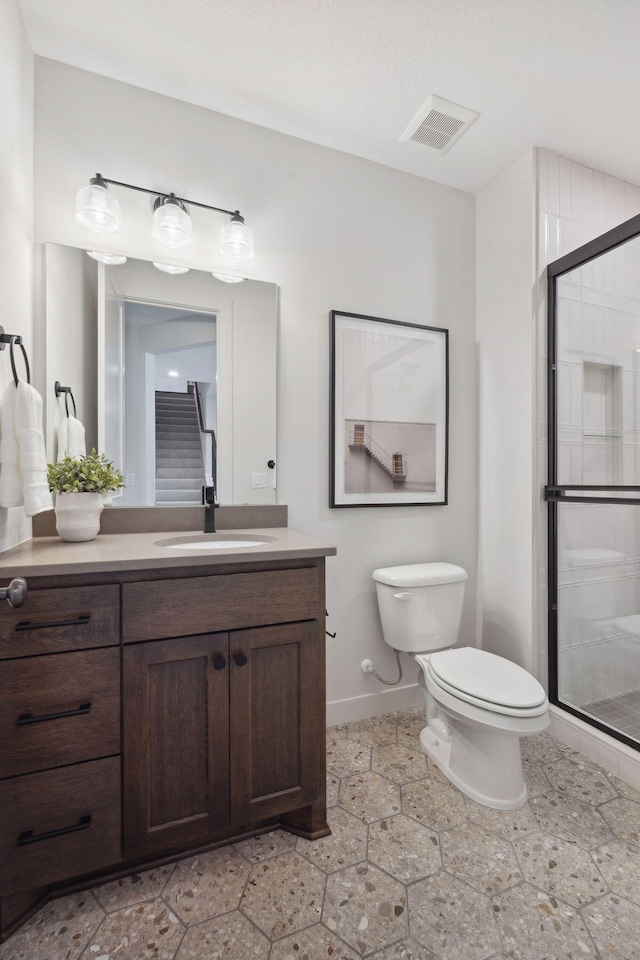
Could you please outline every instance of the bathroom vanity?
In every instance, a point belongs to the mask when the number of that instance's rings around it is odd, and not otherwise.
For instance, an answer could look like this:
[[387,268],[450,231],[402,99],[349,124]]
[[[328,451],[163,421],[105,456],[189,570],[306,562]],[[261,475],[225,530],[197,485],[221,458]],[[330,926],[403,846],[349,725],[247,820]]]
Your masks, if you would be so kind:
[[163,543],[167,533],[107,534],[88,544],[64,544],[52,537],[37,538],[1,554],[0,581],[21,575],[29,585],[25,604],[17,609],[4,604],[0,612],[0,934],[3,940],[46,899],[278,826],[311,839],[327,835],[325,788],[325,619],[324,558],[336,550],[285,527],[241,532],[268,542],[246,547],[172,549]]

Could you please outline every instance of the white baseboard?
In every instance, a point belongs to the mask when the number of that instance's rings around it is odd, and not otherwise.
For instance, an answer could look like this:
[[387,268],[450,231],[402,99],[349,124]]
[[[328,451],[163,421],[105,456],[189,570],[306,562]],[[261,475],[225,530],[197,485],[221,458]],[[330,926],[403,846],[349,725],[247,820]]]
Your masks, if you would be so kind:
[[416,683],[351,698],[327,702],[327,725],[330,726],[369,718],[416,706],[424,705],[424,698],[420,689]]
[[632,748],[556,706],[550,705],[551,723],[549,731],[557,738],[598,763],[608,771],[640,790],[640,753]]

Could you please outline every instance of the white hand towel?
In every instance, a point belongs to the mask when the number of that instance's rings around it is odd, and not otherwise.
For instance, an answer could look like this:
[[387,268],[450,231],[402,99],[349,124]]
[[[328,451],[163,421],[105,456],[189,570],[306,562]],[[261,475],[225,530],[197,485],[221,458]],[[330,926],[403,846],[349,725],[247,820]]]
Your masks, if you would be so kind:
[[47,479],[47,463],[42,422],[42,412],[43,402],[39,393],[27,381],[19,380],[16,390],[15,409],[15,435],[19,450],[19,468],[22,475],[22,481],[25,512],[28,517],[53,508],[53,502]]
[[2,407],[0,421],[0,506],[5,508],[23,505],[23,491],[22,476],[20,471],[18,443],[15,434],[15,420],[17,389],[13,379],[6,389],[2,399]]
[[85,429],[80,420],[75,417],[66,416],[61,419],[58,431],[58,460],[68,457],[75,458],[86,455]]

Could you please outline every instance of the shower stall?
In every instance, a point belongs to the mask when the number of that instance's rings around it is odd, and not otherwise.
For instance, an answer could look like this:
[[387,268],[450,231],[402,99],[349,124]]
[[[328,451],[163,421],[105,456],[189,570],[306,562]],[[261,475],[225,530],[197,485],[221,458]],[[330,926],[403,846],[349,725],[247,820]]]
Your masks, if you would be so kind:
[[549,695],[551,702],[640,750],[640,215],[548,265],[548,483],[544,494],[548,504],[549,637]]

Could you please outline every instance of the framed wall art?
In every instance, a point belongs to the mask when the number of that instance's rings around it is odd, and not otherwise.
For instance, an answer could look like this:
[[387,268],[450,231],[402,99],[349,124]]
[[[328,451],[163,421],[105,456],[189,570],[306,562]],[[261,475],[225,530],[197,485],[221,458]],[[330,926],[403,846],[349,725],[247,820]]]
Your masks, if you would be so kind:
[[330,507],[399,506],[447,504],[448,443],[448,330],[333,310],[331,315]]

